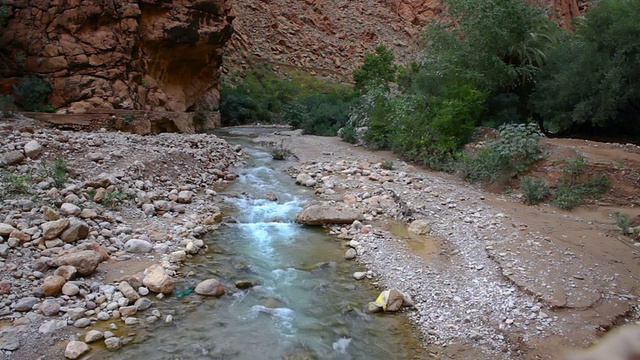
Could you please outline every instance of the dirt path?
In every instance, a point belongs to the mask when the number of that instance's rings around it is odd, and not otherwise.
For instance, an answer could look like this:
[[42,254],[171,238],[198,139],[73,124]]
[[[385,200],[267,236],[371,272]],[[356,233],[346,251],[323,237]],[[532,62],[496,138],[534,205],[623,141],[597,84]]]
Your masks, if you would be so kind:
[[[536,171],[558,172],[557,161],[579,155],[586,156],[589,168],[607,172],[614,188],[601,199],[567,212],[548,204],[525,206],[517,194],[503,195],[483,191],[448,174],[433,172],[404,163],[390,152],[370,152],[343,142],[337,138],[303,136],[284,131],[275,136],[261,136],[257,141],[284,139],[284,143],[300,160],[299,170],[336,183],[329,197],[320,183],[318,192],[326,200],[345,201],[345,194],[353,194],[358,199],[365,190],[382,189],[395,191],[396,202],[409,209],[410,216],[396,214],[396,218],[409,223],[415,218],[434,218],[431,235],[439,238],[439,252],[425,250],[425,246],[416,246],[382,230],[384,243],[362,236],[356,239],[372,247],[359,259],[370,268],[379,270],[383,285],[413,290],[420,311],[409,315],[423,332],[427,348],[443,358],[557,358],[560,350],[588,346],[611,327],[640,319],[640,241],[623,235],[616,227],[613,215],[617,210],[634,218],[640,217],[640,180],[636,181],[640,167],[640,152],[637,146],[564,139],[545,140],[545,149],[550,152],[547,161]],[[444,313],[419,307],[433,304],[440,294],[432,289],[444,282],[458,293],[467,312],[489,313],[484,325],[472,315],[458,319],[455,311]],[[506,294],[517,298],[496,297],[496,302],[515,302],[514,309],[501,312],[472,293],[481,291],[470,284],[481,279],[498,289],[515,287]],[[389,181],[382,184],[362,176],[358,177],[358,164],[371,164],[372,171],[389,176]],[[395,165],[394,171],[381,171],[374,164],[391,159]],[[385,216],[380,214],[370,221],[375,228],[384,222]],[[478,267],[477,278],[470,278],[467,267]],[[413,275],[429,268],[432,278]],[[345,168],[342,175],[327,170],[333,167]],[[503,312],[512,317],[505,319],[491,318]],[[400,245],[386,248],[389,241]],[[439,282],[431,280],[437,271]],[[377,255],[381,251],[389,252],[384,256]]]

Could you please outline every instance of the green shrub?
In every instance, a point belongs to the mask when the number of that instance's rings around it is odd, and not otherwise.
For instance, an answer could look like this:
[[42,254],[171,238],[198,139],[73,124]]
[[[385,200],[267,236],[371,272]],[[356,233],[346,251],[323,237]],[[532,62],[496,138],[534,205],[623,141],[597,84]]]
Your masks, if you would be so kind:
[[394,165],[393,161],[389,159],[385,159],[381,164],[381,168],[385,170],[392,170],[394,169]]
[[0,116],[5,117],[9,117],[10,113],[11,112],[16,110],[16,108],[14,104],[15,98],[14,96],[10,95],[0,95]]
[[128,126],[134,126],[135,124],[135,115],[132,113],[128,114],[123,118],[123,123]]
[[18,102],[25,111],[53,111],[53,108],[48,103],[48,97],[52,90],[50,86],[46,81],[34,76],[25,76],[18,83],[14,84],[13,89],[18,98]]
[[17,175],[13,173],[7,173],[4,177],[2,181],[3,193],[3,197],[11,194],[16,195],[29,195],[33,193],[33,187],[31,174],[23,174]]
[[631,227],[629,215],[625,214],[621,214],[620,212],[615,212],[614,214],[615,216],[616,224],[621,231],[624,235],[628,235],[632,234],[630,229]]
[[284,160],[292,156],[293,154],[291,150],[285,145],[283,140],[280,140],[270,144],[271,151],[271,155],[274,160]]
[[549,188],[544,179],[532,177],[525,176],[521,178],[521,187],[522,193],[525,199],[525,203],[529,205],[534,205],[538,204],[547,196],[549,192]]
[[68,180],[68,175],[69,169],[66,161],[64,158],[58,157],[53,162],[49,162],[45,160],[42,161],[41,166],[41,171],[39,175],[43,178],[48,178],[50,177],[53,181],[53,185],[58,188],[62,188]]
[[118,189],[110,190],[105,191],[103,199],[101,203],[111,209],[117,209],[121,203],[129,199],[131,197],[127,193]]
[[355,144],[358,142],[358,136],[356,128],[350,121],[347,121],[347,122],[343,128],[339,130],[338,134],[343,141],[353,144]]
[[584,167],[586,163],[584,156],[578,156],[574,158],[566,160],[566,164],[563,169],[563,178],[559,180],[554,196],[553,203],[557,206],[564,209],[571,210],[584,202],[585,198],[589,197],[593,197],[603,193],[610,187],[610,180],[605,174],[597,174],[596,176],[590,177],[584,181]]
[[544,157],[539,142],[542,135],[534,124],[507,124],[500,127],[498,133],[498,139],[485,141],[482,149],[474,156],[464,155],[457,161],[456,170],[462,177],[472,182],[478,182],[495,183],[526,172],[533,163],[540,160]]

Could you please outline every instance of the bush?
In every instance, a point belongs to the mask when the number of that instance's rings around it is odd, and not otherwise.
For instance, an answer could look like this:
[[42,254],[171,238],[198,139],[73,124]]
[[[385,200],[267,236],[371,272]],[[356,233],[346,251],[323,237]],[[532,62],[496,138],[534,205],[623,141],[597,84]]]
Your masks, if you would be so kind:
[[393,170],[394,168],[394,164],[392,160],[386,159],[381,163],[381,168],[385,170]]
[[284,160],[292,156],[293,154],[291,150],[285,145],[283,140],[280,140],[270,144],[271,151],[271,155],[274,160]]
[[59,157],[50,163],[43,159],[41,166],[42,169],[39,175],[43,178],[52,178],[54,187],[60,188],[64,187],[64,186],[68,180],[68,171],[69,171],[67,163],[65,159]]
[[603,193],[610,187],[610,180],[605,174],[599,174],[589,178],[585,181],[582,179],[584,174],[584,167],[586,163],[584,156],[578,156],[572,159],[566,160],[566,164],[563,170],[564,177],[559,182],[555,191],[553,203],[557,206],[564,209],[571,210],[584,202],[585,198],[596,196]]
[[9,117],[9,116],[11,112],[16,110],[16,108],[14,104],[15,98],[14,96],[10,95],[0,95],[0,116],[3,117]]
[[18,102],[25,111],[45,111],[50,112],[54,110],[48,103],[48,97],[52,90],[50,86],[46,81],[34,76],[25,76],[18,83],[14,84],[13,89],[18,98]]
[[347,122],[343,128],[339,129],[338,134],[342,140],[349,143],[354,144],[358,143],[358,136],[356,128],[350,121],[347,121]]
[[131,197],[127,193],[118,189],[110,190],[105,191],[103,199],[101,203],[111,209],[117,209],[120,204],[121,203],[129,199]]
[[494,140],[489,140],[484,143],[483,147],[475,156],[463,155],[456,163],[456,170],[462,177],[472,182],[478,182],[495,183],[523,173],[529,170],[529,166],[543,158],[543,153],[539,143],[541,137],[543,136],[534,124],[509,124],[499,127],[498,138]]
[[624,235],[628,235],[632,234],[630,229],[631,227],[629,215],[625,214],[621,214],[620,212],[615,212],[614,214],[615,216],[616,224],[621,231]]
[[3,198],[11,194],[16,195],[28,195],[32,194],[33,190],[32,182],[32,178],[30,174],[25,174],[17,175],[13,173],[7,173],[4,177],[2,181],[2,196]]
[[549,192],[549,188],[544,179],[532,177],[525,176],[521,178],[521,190],[524,197],[526,205],[534,205],[538,204],[547,196]]

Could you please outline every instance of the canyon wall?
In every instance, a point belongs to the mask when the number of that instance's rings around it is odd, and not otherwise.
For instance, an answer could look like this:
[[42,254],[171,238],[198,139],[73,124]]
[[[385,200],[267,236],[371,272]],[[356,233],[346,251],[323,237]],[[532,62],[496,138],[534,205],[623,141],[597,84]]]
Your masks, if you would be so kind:
[[180,112],[189,111],[216,111],[219,103],[218,80],[224,45],[233,32],[230,0],[140,0],[118,1],[96,0],[10,0],[4,4],[5,18],[0,29],[0,74],[4,92],[25,75],[36,75],[49,83],[53,89],[49,101],[58,112],[82,113],[94,109],[114,109]]

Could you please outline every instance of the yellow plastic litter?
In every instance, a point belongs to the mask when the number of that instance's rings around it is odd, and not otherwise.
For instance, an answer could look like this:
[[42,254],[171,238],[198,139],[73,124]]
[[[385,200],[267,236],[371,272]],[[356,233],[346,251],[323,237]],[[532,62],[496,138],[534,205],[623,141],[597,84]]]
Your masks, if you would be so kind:
[[375,303],[378,304],[382,305],[383,310],[386,311],[386,308],[387,304],[384,298],[384,293],[380,293],[379,297],[375,300]]

